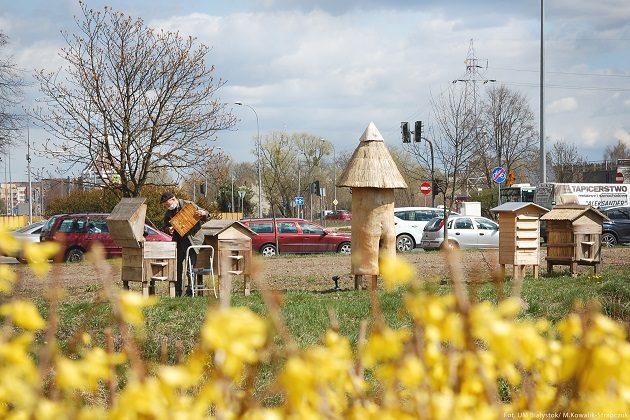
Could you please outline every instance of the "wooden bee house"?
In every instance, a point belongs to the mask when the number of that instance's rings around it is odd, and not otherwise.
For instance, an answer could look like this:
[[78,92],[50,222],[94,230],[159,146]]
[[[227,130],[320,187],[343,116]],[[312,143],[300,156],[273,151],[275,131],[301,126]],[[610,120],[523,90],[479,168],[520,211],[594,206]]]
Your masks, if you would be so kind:
[[[227,281],[226,276],[234,276],[243,275],[244,281],[244,294],[249,296],[251,289],[252,237],[255,233],[238,221],[213,219],[203,224],[202,229],[205,236],[204,244],[213,246],[215,253],[213,264],[213,270],[219,281],[219,290],[221,295],[229,295],[230,291],[228,287],[232,283]],[[197,264],[208,259],[207,250],[202,249],[197,259]]]
[[384,143],[384,139],[372,121],[365,130],[360,139],[359,144],[337,182],[338,187],[352,187],[352,238],[351,271],[355,278],[355,290],[360,288],[364,276],[369,276],[371,289],[376,289],[376,282],[379,271],[379,259],[391,259],[396,257],[396,235],[394,223],[394,189],[406,189],[407,185]]
[[116,206],[106,220],[110,232],[116,244],[122,247],[123,251],[121,277],[124,289],[129,289],[129,282],[141,282],[143,295],[155,294],[155,281],[169,281],[169,293],[171,297],[175,297],[176,267],[176,242],[148,242],[144,240],[144,232],[146,209],[145,198],[138,197],[136,198],[123,198]]
[[525,267],[532,266],[534,278],[538,278],[539,270],[540,231],[539,226],[540,217],[549,210],[531,202],[508,202],[490,210],[498,214],[499,230],[499,264],[505,273],[505,265],[513,265],[513,280],[519,280],[523,278]]
[[600,270],[601,258],[601,245],[602,225],[603,221],[608,219],[605,215],[589,205],[567,204],[555,207],[540,219],[546,221],[547,231],[547,271],[551,274],[554,265],[569,265],[572,276],[576,278],[578,265],[588,265],[594,267],[594,274],[598,274]]

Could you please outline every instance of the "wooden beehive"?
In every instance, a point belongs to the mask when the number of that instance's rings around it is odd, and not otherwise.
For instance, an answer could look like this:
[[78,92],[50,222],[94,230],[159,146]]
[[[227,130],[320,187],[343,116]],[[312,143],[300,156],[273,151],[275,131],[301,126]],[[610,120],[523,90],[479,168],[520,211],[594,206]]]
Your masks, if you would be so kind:
[[175,296],[176,268],[176,242],[147,242],[144,238],[144,232],[146,209],[145,198],[137,197],[135,198],[123,198],[116,206],[106,220],[110,232],[116,244],[122,247],[123,259],[122,257],[121,280],[125,289],[129,289],[129,282],[141,282],[143,294],[154,294],[156,281],[169,281],[169,292],[170,296]]
[[540,219],[546,221],[547,237],[547,271],[551,274],[554,265],[568,265],[573,277],[577,276],[577,265],[588,265],[594,267],[594,273],[598,274],[601,262],[601,238],[603,221],[608,219],[605,215],[589,205],[568,204],[555,207]]
[[[219,281],[219,291],[222,296],[229,295],[230,291],[228,287],[231,282],[226,281],[228,276],[243,276],[244,282],[244,294],[249,296],[251,288],[252,237],[255,233],[238,221],[224,220],[213,220],[203,223],[202,228],[205,237],[204,244],[213,246],[215,253],[213,264],[213,270]],[[197,259],[197,264],[208,259],[207,250],[202,249]]]
[[539,259],[540,239],[539,218],[549,210],[530,202],[508,202],[490,210],[498,214],[499,227],[499,263],[504,271],[506,265],[513,265],[513,279],[522,279],[525,267],[532,266],[534,278],[537,278],[539,273]]

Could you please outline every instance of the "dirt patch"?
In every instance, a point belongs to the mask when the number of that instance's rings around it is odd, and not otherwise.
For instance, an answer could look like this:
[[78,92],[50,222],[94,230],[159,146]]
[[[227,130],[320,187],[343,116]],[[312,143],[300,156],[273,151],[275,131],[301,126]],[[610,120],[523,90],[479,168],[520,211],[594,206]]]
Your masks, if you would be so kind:
[[[322,255],[290,255],[267,259],[257,258],[258,277],[262,280],[265,287],[277,290],[295,290],[324,291],[334,287],[333,276],[339,276],[338,284],[341,289],[350,289],[354,287],[354,279],[350,272],[350,256],[323,253]],[[96,299],[104,281],[112,282],[116,286],[121,287],[120,275],[121,265],[120,258],[105,262],[104,269],[98,270],[91,264],[86,262],[77,264],[55,264],[50,274],[44,280],[36,278],[28,266],[20,264],[12,264],[14,271],[18,274],[17,295],[28,297],[41,296],[54,279],[66,290],[65,300],[74,301],[88,301]],[[414,266],[420,277],[430,280],[439,281],[449,276],[443,252],[433,252],[415,251],[410,253],[401,255]],[[461,252],[462,265],[468,274],[479,273],[482,277],[489,278],[491,273],[499,267],[497,250],[469,250]],[[630,267],[630,247],[603,248],[603,269],[611,266]],[[166,284],[159,284],[156,293],[163,296],[168,295]],[[545,256],[545,248],[541,252],[541,274],[546,273]],[[243,281],[237,280],[234,285],[234,291],[243,291]],[[592,267],[579,267],[579,272],[592,273]],[[566,271],[568,267],[557,267],[558,272]],[[132,288],[139,290],[139,283]],[[511,274],[510,266],[507,274]]]

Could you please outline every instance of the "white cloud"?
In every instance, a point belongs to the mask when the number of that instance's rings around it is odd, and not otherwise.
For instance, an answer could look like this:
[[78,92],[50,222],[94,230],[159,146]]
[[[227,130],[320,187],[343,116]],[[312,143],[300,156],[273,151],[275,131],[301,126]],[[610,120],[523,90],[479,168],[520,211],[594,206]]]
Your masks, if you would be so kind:
[[585,144],[589,146],[592,146],[596,144],[600,137],[599,133],[595,128],[591,127],[587,127],[582,130],[582,140],[583,138]]
[[620,140],[627,145],[630,145],[630,133],[628,130],[624,129],[619,129],[615,130],[614,135],[615,139],[619,139]]
[[546,112],[549,114],[554,114],[567,112],[576,110],[578,106],[577,100],[573,97],[567,97],[551,102],[546,108]]

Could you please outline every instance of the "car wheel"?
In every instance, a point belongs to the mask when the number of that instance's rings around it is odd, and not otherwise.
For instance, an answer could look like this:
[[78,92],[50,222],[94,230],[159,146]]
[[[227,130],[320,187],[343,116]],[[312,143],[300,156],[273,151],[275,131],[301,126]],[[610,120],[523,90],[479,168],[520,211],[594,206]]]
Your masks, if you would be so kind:
[[617,240],[616,236],[612,233],[606,232],[608,233],[604,233],[601,237],[601,244],[607,247],[611,247],[617,245]]
[[277,255],[276,248],[274,245],[270,244],[266,244],[261,248],[260,253],[265,257],[270,257],[275,256]]
[[412,250],[415,246],[415,244],[413,239],[410,235],[404,234],[402,234],[397,237],[396,246],[397,250],[400,252],[408,252]]
[[338,248],[338,253],[345,254],[350,254],[351,252],[351,243],[349,242],[344,242],[340,244]]
[[83,261],[84,252],[81,249],[75,248],[71,248],[66,254],[65,262],[72,263]]

